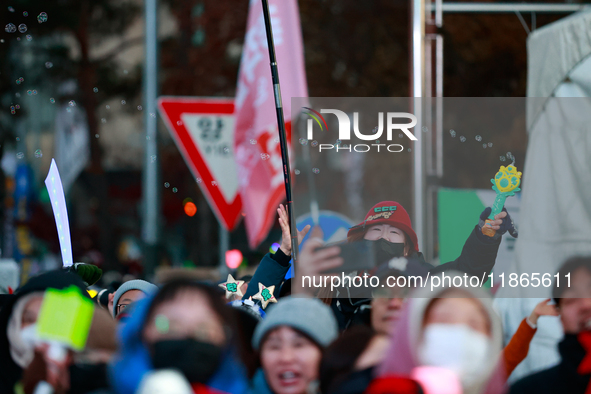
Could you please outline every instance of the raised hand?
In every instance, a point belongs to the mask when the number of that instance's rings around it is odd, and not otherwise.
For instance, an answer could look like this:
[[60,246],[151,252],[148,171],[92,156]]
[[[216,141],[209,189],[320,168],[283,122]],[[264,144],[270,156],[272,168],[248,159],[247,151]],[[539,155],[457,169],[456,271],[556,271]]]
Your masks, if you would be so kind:
[[[277,210],[279,217],[279,223],[281,227],[282,231],[282,237],[281,241],[280,248],[287,256],[290,256],[292,247],[291,242],[291,235],[288,216],[287,211],[284,205],[280,204]],[[302,241],[302,240],[307,234],[311,227],[309,224],[302,229],[302,231],[298,231],[298,246]]]

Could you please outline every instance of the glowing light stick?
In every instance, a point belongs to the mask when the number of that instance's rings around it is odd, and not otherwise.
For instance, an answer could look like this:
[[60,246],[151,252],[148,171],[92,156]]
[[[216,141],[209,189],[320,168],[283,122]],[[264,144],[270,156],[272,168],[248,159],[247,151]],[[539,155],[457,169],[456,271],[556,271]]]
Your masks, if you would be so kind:
[[51,203],[57,228],[63,264],[64,267],[69,267],[73,265],[72,248],[68,216],[64,192],[58,169],[54,159],[53,158],[47,178],[45,180],[45,184],[47,188]]

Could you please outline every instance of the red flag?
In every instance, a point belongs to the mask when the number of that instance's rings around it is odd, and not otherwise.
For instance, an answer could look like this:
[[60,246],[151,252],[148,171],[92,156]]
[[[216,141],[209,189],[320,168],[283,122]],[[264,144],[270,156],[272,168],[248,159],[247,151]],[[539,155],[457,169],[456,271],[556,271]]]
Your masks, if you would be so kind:
[[[250,247],[255,248],[265,239],[275,219],[276,208],[285,198],[282,164],[271,72],[261,0],[251,0],[249,10],[246,38],[242,55],[235,104],[235,148],[245,223]],[[308,97],[304,64],[302,39],[297,0],[269,0],[269,7],[276,51],[288,145],[290,145],[291,117],[291,97]]]

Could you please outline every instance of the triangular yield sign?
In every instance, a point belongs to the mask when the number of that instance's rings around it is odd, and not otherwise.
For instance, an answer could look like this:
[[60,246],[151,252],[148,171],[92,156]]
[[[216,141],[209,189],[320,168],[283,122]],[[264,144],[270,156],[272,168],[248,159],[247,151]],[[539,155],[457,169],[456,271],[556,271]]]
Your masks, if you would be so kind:
[[233,230],[237,225],[241,217],[242,204],[238,189],[239,185],[233,149],[234,137],[234,100],[229,98],[162,97],[158,101],[159,111],[176,143],[185,161],[191,170],[219,221],[228,230]]

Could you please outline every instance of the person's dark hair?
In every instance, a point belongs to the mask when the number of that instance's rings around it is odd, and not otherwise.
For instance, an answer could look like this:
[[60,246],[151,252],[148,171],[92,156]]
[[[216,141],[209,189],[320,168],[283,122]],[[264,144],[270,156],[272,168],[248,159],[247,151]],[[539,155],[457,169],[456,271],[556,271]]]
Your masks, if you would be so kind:
[[591,274],[591,256],[576,256],[570,258],[563,263],[558,272],[560,282],[554,281],[552,293],[552,297],[556,305],[559,305],[560,300],[564,292],[567,288],[567,286],[557,286],[557,284],[561,282],[564,284],[565,279],[565,275],[572,273],[580,268],[585,268]]
[[356,362],[376,334],[373,330],[364,325],[358,325],[348,330],[343,334],[324,350],[319,369],[320,383],[320,390],[323,394],[336,393],[340,386],[346,379],[350,373],[354,372]]
[[235,319],[237,323],[237,328],[236,332],[240,341],[243,345],[244,352],[242,358],[249,378],[253,378],[253,377],[260,365],[257,352],[253,348],[251,344],[255,329],[259,322],[253,315],[240,308],[232,308],[232,311],[235,316]]

